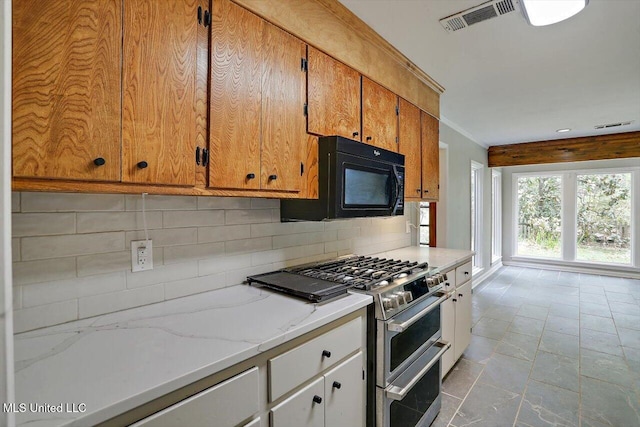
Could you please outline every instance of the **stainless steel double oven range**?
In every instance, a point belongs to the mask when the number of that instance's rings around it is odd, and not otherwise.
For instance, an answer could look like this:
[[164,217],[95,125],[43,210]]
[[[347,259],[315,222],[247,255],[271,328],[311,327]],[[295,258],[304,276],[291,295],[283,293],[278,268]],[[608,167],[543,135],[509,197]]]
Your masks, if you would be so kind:
[[291,268],[247,278],[250,283],[268,287],[316,302],[324,302],[338,297],[348,289],[372,295],[375,303],[369,306],[368,319],[368,364],[367,425],[379,427],[421,427],[430,425],[440,410],[441,368],[440,359],[451,344],[441,341],[441,324],[440,305],[448,296],[442,289],[445,277],[424,263],[358,256],[349,256],[333,260]]

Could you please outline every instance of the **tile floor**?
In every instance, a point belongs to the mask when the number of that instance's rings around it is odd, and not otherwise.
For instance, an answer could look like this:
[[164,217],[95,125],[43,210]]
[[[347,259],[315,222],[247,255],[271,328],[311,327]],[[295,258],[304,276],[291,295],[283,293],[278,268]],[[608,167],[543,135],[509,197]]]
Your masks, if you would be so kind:
[[503,267],[473,292],[473,333],[470,346],[443,381],[443,408],[432,426],[515,427],[562,426],[600,427],[605,426],[640,427],[640,280],[514,267]]

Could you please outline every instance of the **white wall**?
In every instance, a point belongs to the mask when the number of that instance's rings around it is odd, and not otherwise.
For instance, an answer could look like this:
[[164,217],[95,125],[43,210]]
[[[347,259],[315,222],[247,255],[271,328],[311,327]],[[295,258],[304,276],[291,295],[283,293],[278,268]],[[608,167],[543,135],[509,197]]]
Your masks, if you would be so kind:
[[[10,211],[11,131],[11,0],[5,0],[0,3],[0,46],[2,46],[2,54],[0,62],[0,139],[2,146],[0,153],[0,226],[2,230],[0,237],[0,277],[2,289],[0,295],[0,402],[14,402],[13,359],[12,289],[11,270],[11,216]],[[14,420],[13,414],[3,412],[0,416],[0,426],[13,425]]]
[[482,246],[484,251],[483,264],[484,271],[488,271],[491,265],[491,172],[487,165],[487,150],[470,139],[440,121],[440,141],[447,146],[446,187],[445,209],[446,215],[438,215],[438,229],[443,223],[447,234],[437,236],[437,246],[458,249],[470,249],[471,237],[471,160],[484,165],[483,206],[483,218],[482,231],[483,241]]
[[[640,158],[629,158],[627,159],[619,159],[565,163],[560,163],[541,165],[518,166],[502,168],[503,206],[503,219],[502,258],[504,262],[509,263],[514,261],[515,250],[514,243],[515,239],[514,235],[517,231],[513,228],[514,209],[514,183],[513,174],[520,173],[526,173],[579,170],[588,170],[614,168],[636,167],[640,166]],[[581,263],[575,263],[573,264],[562,261],[529,260],[526,262],[532,262],[544,265],[568,266],[571,265],[586,269],[592,268],[603,268]],[[634,232],[636,242],[636,247],[640,249],[639,234],[638,226]],[[614,267],[610,267],[607,269],[622,271],[631,269]]]

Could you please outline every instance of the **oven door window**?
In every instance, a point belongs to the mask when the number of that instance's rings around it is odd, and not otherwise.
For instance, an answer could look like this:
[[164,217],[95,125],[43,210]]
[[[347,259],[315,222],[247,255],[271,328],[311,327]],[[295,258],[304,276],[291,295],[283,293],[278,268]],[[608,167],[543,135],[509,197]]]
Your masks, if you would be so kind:
[[389,208],[392,203],[395,191],[393,187],[394,183],[391,170],[369,168],[348,164],[344,164],[344,195],[343,204],[344,208],[366,207],[377,208]]
[[440,329],[440,305],[410,326],[403,332],[396,335],[391,338],[390,351],[390,372],[392,372],[401,364],[409,358],[423,345],[438,333]]
[[440,392],[440,361],[438,361],[413,387],[402,400],[397,401],[392,401],[390,405],[390,427],[415,427],[420,420],[427,412],[438,396]]

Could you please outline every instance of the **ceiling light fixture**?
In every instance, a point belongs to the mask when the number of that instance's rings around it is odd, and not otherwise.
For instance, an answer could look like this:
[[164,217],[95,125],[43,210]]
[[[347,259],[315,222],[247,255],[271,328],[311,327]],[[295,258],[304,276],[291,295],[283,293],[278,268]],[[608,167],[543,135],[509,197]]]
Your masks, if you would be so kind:
[[562,128],[564,129],[560,129],[556,130],[556,132],[561,133],[563,133],[571,131],[571,129],[569,128]]
[[582,11],[587,5],[590,0],[520,0],[525,17],[529,23],[534,26],[543,26],[550,25],[567,19]]

